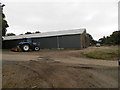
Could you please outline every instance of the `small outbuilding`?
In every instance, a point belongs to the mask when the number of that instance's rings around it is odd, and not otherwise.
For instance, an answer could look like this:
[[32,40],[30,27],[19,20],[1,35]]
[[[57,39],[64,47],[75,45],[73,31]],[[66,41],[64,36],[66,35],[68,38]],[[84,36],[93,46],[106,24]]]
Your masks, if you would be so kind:
[[18,43],[22,41],[24,37],[25,38],[31,38],[33,41],[34,42],[40,43],[40,48],[43,49],[51,49],[56,48],[71,49],[75,49],[86,48],[90,45],[90,41],[88,35],[87,37],[86,29],[75,29],[71,30],[58,31],[48,32],[40,33],[25,35],[9,36],[5,36],[3,42],[3,48],[7,49],[10,48],[16,47]]

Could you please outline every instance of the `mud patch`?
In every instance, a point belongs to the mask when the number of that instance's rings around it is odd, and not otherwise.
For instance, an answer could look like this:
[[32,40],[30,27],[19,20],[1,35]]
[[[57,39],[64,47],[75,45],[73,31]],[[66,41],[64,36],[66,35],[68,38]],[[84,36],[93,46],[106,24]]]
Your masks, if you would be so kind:
[[84,66],[75,66],[72,68],[79,69],[94,69],[96,68]]
[[95,68],[90,67],[76,66],[78,65],[70,66],[69,64],[61,63],[54,63],[52,59],[52,62],[51,60],[39,61],[34,61],[32,60],[28,62],[15,62],[13,63],[9,61],[9,62],[6,61],[3,65],[3,88],[98,88],[102,87],[103,88],[108,87],[108,84],[103,81],[102,80],[97,78],[97,76],[93,75],[94,74],[88,72],[87,70],[91,70]]

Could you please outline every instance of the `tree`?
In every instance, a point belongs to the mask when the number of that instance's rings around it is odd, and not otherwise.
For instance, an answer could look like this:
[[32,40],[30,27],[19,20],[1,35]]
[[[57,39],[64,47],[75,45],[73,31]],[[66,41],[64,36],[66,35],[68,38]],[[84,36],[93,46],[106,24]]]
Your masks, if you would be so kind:
[[22,35],[24,34],[20,34],[18,35]]
[[6,36],[5,35],[7,31],[7,27],[9,27],[9,26],[6,20],[5,19],[5,14],[3,14],[3,8],[5,5],[0,3],[0,7],[2,11],[2,36]]
[[115,31],[111,34],[113,35],[110,35],[110,41],[114,43],[112,44],[116,44],[114,45],[119,44],[120,44],[120,31]]
[[7,33],[6,36],[15,36],[15,34],[13,33]]
[[33,34],[31,32],[27,32],[24,34]]
[[97,41],[93,39],[92,34],[91,36],[88,32],[87,35],[89,38],[90,43],[91,45],[95,45]]
[[98,39],[102,41],[101,44],[106,45],[120,45],[120,38],[119,40],[120,36],[120,31],[115,31],[109,36],[105,36],[107,37],[103,36],[105,37]]
[[103,38],[100,38],[99,41],[101,41],[101,44],[105,44],[106,42],[106,37],[104,35]]
[[7,29],[5,28],[9,27],[6,20],[3,20],[2,23],[2,36],[5,36],[7,31]]
[[42,33],[40,31],[36,31],[35,33]]

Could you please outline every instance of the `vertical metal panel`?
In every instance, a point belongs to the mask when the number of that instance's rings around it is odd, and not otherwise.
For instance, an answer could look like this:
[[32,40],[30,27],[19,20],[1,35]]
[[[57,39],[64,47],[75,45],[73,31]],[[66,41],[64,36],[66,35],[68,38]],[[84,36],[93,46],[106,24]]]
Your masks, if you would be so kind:
[[59,36],[59,47],[62,48],[80,48],[80,35],[66,35],[62,36]]
[[57,48],[59,49],[60,48],[59,43],[59,36],[57,36]]
[[57,48],[57,37],[44,37],[46,38],[41,38],[40,40],[41,48]]
[[15,47],[19,44],[18,43],[22,41],[22,39],[19,39],[15,40],[7,40],[3,41],[2,45],[3,43],[2,47],[3,49],[7,49]]
[[57,48],[57,37],[45,37],[41,38],[34,38],[33,41],[40,43],[40,48],[49,48],[47,49],[52,48]]

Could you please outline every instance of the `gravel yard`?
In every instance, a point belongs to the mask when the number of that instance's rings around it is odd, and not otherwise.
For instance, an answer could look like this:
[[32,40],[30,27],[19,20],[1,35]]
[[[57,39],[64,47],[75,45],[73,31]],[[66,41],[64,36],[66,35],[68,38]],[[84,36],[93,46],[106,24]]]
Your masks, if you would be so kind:
[[[117,60],[110,60],[92,59],[88,58],[82,55],[82,52],[98,49],[99,48],[93,47],[91,47],[86,49],[80,50],[41,50],[38,52],[12,52],[7,50],[3,51],[2,57],[3,63],[3,88],[117,88],[118,86],[118,64]],[[98,47],[102,49],[102,48],[106,49],[110,49],[112,47]]]

